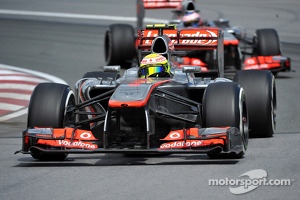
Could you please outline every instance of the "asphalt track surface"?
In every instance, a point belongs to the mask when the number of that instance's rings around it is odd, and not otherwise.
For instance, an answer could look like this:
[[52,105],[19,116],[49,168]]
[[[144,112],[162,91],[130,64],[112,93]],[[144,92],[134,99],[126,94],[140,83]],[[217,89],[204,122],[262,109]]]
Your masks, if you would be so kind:
[[[100,154],[94,155],[70,155],[67,161],[61,162],[42,162],[36,161],[29,156],[20,154],[14,155],[15,151],[21,148],[21,132],[26,126],[26,115],[0,123],[0,199],[33,199],[181,199],[299,199],[300,193],[300,147],[300,116],[299,95],[300,75],[299,58],[300,50],[299,24],[300,14],[298,10],[300,2],[296,0],[254,1],[232,1],[213,0],[199,3],[202,16],[211,19],[219,17],[231,18],[232,24],[242,25],[249,30],[266,27],[276,28],[283,42],[283,52],[292,58],[292,67],[296,72],[280,73],[276,79],[278,105],[277,112],[277,129],[274,137],[262,139],[250,139],[249,148],[244,158],[239,160],[217,160],[209,159],[204,155],[172,155],[164,157],[125,157],[121,155]],[[115,23],[119,21],[92,19],[79,19],[70,18],[15,15],[0,15],[0,63],[48,73],[64,80],[72,86],[87,71],[99,70],[104,63],[103,56],[103,40],[105,29],[109,23]],[[134,17],[135,9],[135,0],[113,1],[100,1],[84,0],[63,1],[31,0],[24,1],[10,0],[0,0],[1,10],[15,10],[83,14],[87,15],[118,16]],[[289,186],[270,186],[263,185],[245,194],[237,195],[230,193],[228,185],[218,186],[208,186],[209,179],[238,179],[240,175],[255,169],[264,169],[268,174],[267,179],[279,180],[288,179],[293,183]],[[155,10],[153,16],[149,13],[149,17],[163,16],[165,18],[170,17],[169,12],[159,13]],[[132,18],[123,18],[128,21]]]

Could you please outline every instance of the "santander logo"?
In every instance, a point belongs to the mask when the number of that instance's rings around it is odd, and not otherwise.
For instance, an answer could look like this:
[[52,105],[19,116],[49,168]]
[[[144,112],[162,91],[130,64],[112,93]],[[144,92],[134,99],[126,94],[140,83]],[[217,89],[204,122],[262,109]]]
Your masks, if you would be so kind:
[[[214,39],[218,37],[217,33],[211,30],[183,30],[180,32],[179,44],[194,44],[197,45],[216,45],[217,44],[217,39]],[[167,35],[169,38],[171,38],[171,42],[174,44],[177,43],[177,39],[173,39],[173,38],[177,38],[177,32],[170,32],[169,33],[166,31],[166,33],[163,34]],[[157,31],[152,31],[153,30],[145,31],[146,35],[145,37],[157,37],[158,36]],[[146,40],[143,42],[143,44],[152,44],[152,42],[153,40]],[[200,38],[203,37],[203,39],[198,39]],[[180,38],[184,38],[184,39],[180,39]],[[193,39],[193,38],[197,38],[197,39]],[[188,39],[185,39],[185,38],[188,38]]]

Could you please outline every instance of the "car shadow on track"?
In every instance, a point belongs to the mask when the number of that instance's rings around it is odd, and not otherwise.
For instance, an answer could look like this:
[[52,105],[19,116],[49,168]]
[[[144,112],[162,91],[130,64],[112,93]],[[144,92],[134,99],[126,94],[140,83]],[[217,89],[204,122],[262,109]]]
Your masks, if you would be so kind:
[[82,156],[75,156],[73,155],[69,157],[64,161],[39,161],[32,158],[20,158],[19,161],[21,162],[14,167],[68,167],[79,166],[83,167],[100,166],[117,166],[140,165],[201,165],[216,165],[220,164],[233,165],[237,164],[240,160],[232,159],[211,159],[204,155],[176,155],[176,154],[165,156],[150,155],[148,156],[138,156],[134,155],[126,156],[122,154],[103,154],[99,160],[99,156],[90,156],[86,157],[81,155]]
[[292,77],[286,76],[278,76],[277,74],[276,79],[292,79]]

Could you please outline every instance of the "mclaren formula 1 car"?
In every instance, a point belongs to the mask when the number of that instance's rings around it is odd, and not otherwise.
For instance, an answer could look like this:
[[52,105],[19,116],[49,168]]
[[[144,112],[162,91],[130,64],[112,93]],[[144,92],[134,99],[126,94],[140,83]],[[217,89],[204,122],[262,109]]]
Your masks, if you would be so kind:
[[[42,83],[36,86],[32,94],[29,105],[27,127],[23,134],[23,144],[20,152],[41,160],[64,160],[69,153],[113,153],[136,154],[206,154],[210,157],[217,158],[221,157],[242,158],[247,149],[249,135],[255,137],[269,137],[273,135],[275,126],[276,93],[274,76],[268,71],[241,71],[235,75],[235,82],[223,77],[224,72],[223,59],[223,29],[213,28],[186,29],[178,31],[172,26],[161,24],[149,26],[141,32],[138,39],[139,43],[138,47],[140,59],[146,54],[155,53],[165,56],[172,63],[171,77],[139,77],[137,72],[141,69],[137,66],[128,69],[120,76],[120,66],[104,66],[102,71],[87,72],[76,84],[74,93],[68,85],[53,83]],[[216,52],[215,62],[219,71],[219,77],[215,79],[194,76],[201,72],[201,68],[196,66],[178,66],[171,61],[179,55],[183,55],[189,49],[198,50],[210,50]],[[147,37],[149,31],[156,32],[157,37]]]
[[[256,30],[252,37],[248,37],[245,30],[239,27],[230,27],[229,20],[223,19],[219,19],[212,21],[203,20],[203,25],[206,26],[222,28],[224,31],[224,67],[226,71],[249,70],[249,69],[264,70],[270,70],[275,76],[278,72],[291,70],[291,62],[289,57],[283,56],[280,46],[280,42],[277,30],[269,28]],[[169,23],[178,25],[178,29],[182,29],[181,22],[182,16],[187,12],[200,12],[196,8],[195,4],[193,0],[137,0],[137,27],[135,28],[128,24],[114,24],[110,25],[106,33],[104,50],[106,63],[108,65],[120,65],[125,68],[135,65],[137,60],[137,32],[143,28],[143,23],[145,15],[145,10],[150,9],[160,9],[173,8],[173,15]],[[190,65],[201,66],[203,72],[207,72],[212,73],[218,70],[212,67],[211,63],[214,59],[214,52],[205,51],[191,51],[184,56],[178,59],[178,65]],[[153,37],[153,33],[148,33]]]

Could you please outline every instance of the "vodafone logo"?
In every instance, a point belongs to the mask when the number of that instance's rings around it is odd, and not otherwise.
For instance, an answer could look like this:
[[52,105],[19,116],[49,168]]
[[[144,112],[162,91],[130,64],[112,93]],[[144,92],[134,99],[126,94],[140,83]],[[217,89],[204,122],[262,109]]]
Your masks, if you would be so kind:
[[192,62],[193,65],[201,65],[202,64],[200,60],[196,59],[193,59]]
[[200,140],[196,140],[198,141],[188,141],[186,142],[182,141],[178,141],[169,143],[165,143],[160,146],[160,149],[164,149],[177,148],[183,148],[196,147],[200,147],[202,145],[202,141]]
[[248,59],[247,62],[247,64],[251,65],[255,64],[255,61],[252,59]]
[[171,133],[169,136],[169,137],[173,139],[177,139],[181,137],[180,133],[176,132]]
[[59,139],[58,144],[66,147],[75,148],[82,148],[91,149],[95,149],[98,147],[95,144],[87,143],[80,141],[72,142],[68,140],[60,140]]
[[87,132],[84,132],[80,134],[80,138],[85,139],[91,138],[91,133]]

